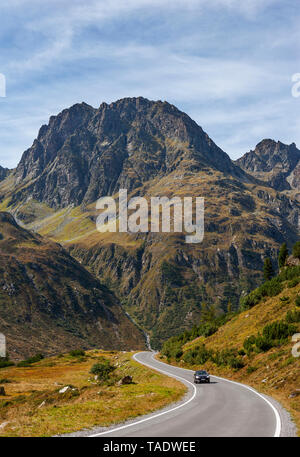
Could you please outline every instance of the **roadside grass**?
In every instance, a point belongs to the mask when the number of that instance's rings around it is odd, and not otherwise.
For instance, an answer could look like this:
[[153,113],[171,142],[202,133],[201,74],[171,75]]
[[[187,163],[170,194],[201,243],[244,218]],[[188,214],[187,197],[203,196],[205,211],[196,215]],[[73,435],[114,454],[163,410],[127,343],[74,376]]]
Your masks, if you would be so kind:
[[[200,337],[194,340],[189,342],[184,345],[184,350],[190,349],[204,341],[208,348],[213,348],[219,350],[232,347],[243,346],[243,341],[248,337],[260,331],[265,325],[280,319],[289,311],[296,309],[295,304],[296,297],[300,294],[300,285],[297,285],[293,288],[287,288],[288,281],[284,283],[284,290],[276,296],[271,298],[267,297],[257,305],[233,317],[230,322],[220,327],[216,333],[207,338]],[[289,301],[282,301],[287,296],[289,297]]]
[[[218,366],[214,363],[209,361],[202,365],[201,368],[208,370],[213,375],[228,378],[251,386],[263,393],[271,396],[280,402],[290,413],[296,425],[300,437],[300,357],[296,358],[291,355],[293,344],[290,337],[286,343],[263,352],[256,351],[241,356],[244,367],[239,369],[233,369],[228,366]],[[221,351],[229,348],[241,350],[245,339],[262,331],[265,325],[284,318],[287,312],[298,309],[295,305],[296,299],[300,293],[300,284],[290,287],[286,281],[284,290],[277,296],[265,299],[252,308],[241,313],[219,328],[217,332],[206,338],[202,336],[185,344],[183,348],[183,353],[195,348],[204,344],[207,349]],[[195,370],[199,369],[200,365],[193,365],[186,363],[181,359],[168,361],[174,365]],[[167,362],[165,357],[159,356],[158,359]],[[298,332],[300,332],[300,324],[298,324]]]
[[[84,357],[73,357],[68,354],[44,359],[28,368],[20,367],[13,367],[1,369],[1,378],[11,380],[5,386],[6,396],[0,397],[0,436],[13,437],[29,437],[50,436],[72,432],[95,426],[107,426],[119,423],[132,418],[152,412],[180,399],[186,391],[186,387],[174,379],[161,374],[139,364],[131,359],[133,353],[126,353],[99,351],[87,351]],[[99,384],[89,372],[92,366],[99,358],[105,356],[116,368],[112,376],[111,385]],[[117,386],[117,381],[128,374],[133,377],[133,384]],[[72,386],[65,394],[58,391],[66,386]]]
[[300,360],[290,356],[292,344],[289,343],[282,348],[281,355],[276,354],[277,348],[272,349],[266,353],[256,354],[250,357],[244,356],[245,367],[241,369],[237,370],[232,369],[227,366],[218,366],[210,361],[202,365],[193,365],[186,363],[182,360],[178,362],[174,360],[168,362],[167,357],[157,356],[158,360],[177,366],[194,370],[203,369],[207,370],[211,374],[233,380],[253,387],[258,391],[264,394],[269,395],[281,403],[291,415],[291,417],[297,428],[298,437],[300,434],[300,375]]

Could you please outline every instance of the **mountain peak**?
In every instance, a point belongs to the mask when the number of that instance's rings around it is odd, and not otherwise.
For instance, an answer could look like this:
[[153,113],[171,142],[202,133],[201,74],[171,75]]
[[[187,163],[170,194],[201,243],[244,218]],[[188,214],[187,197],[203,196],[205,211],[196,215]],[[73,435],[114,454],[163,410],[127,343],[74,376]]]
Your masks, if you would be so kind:
[[56,116],[51,116],[48,124],[41,127],[37,138],[29,149],[25,151],[15,173],[15,183],[21,191],[14,194],[13,200],[28,198],[33,198],[55,208],[64,207],[72,204],[91,203],[97,200],[100,196],[113,194],[123,187],[130,191],[143,185],[152,178],[166,176],[178,168],[182,172],[194,172],[209,168],[247,180],[246,175],[232,163],[228,155],[215,144],[196,122],[173,105],[165,101],[154,101],[141,97],[127,97],[109,104],[103,103],[96,109],[85,103],[76,104],[64,110]]
[[272,154],[279,152],[279,151],[288,150],[289,155],[290,154],[295,150],[297,150],[296,144],[294,142],[289,145],[285,144],[280,141],[276,141],[272,139],[263,139],[256,145],[255,150],[256,154],[263,153]]
[[300,158],[300,150],[297,148],[295,142],[288,145],[272,139],[264,139],[257,144],[254,151],[252,150],[246,153],[239,159],[236,162],[243,170],[258,178],[266,181],[277,190],[288,190],[299,187],[299,172],[300,168],[299,164]]

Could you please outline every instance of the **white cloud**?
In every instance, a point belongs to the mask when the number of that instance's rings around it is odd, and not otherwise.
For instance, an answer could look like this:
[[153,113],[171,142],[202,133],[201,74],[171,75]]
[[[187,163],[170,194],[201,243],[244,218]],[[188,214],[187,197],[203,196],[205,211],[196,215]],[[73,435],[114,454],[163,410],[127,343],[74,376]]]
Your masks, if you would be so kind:
[[[218,144],[234,157],[255,145],[262,137],[278,135],[282,140],[300,142],[300,103],[290,96],[291,74],[298,72],[296,56],[299,49],[299,31],[297,14],[292,15],[286,23],[279,13],[266,15],[265,11],[269,8],[290,4],[279,0],[254,0],[247,2],[236,0],[91,0],[87,2],[80,0],[53,0],[42,5],[38,0],[13,0],[0,6],[0,12],[8,18],[2,22],[6,33],[17,27],[9,58],[3,58],[3,67],[0,71],[8,75],[8,97],[1,106],[0,123],[0,164],[16,162],[24,149],[30,145],[41,124],[47,122],[49,116],[74,103],[82,101],[98,106],[101,101],[113,101],[121,97],[142,95],[152,99],[167,99],[192,116]],[[20,21],[16,24],[11,11],[18,11]],[[8,47],[6,38],[3,48]]]
[[55,0],[49,5],[44,16],[40,14],[39,4],[39,0],[15,0],[7,4],[1,5],[0,9],[13,11],[18,8],[33,8],[33,17],[24,24],[25,28],[35,34],[39,32],[48,37],[47,46],[41,49],[37,46],[37,50],[32,50],[32,55],[23,59],[11,62],[7,69],[19,71],[33,70],[40,70],[44,64],[46,68],[55,58],[59,58],[72,49],[72,37],[83,28],[91,25],[100,28],[102,24],[127,17],[133,14],[139,14],[144,9],[149,14],[164,12],[177,13],[184,12],[192,14],[196,11],[201,16],[202,11],[225,9],[247,16],[251,16],[266,8],[279,0],[251,0],[251,2],[243,2],[236,0],[122,0],[122,2],[114,0],[91,0],[87,2],[76,0],[71,2]]

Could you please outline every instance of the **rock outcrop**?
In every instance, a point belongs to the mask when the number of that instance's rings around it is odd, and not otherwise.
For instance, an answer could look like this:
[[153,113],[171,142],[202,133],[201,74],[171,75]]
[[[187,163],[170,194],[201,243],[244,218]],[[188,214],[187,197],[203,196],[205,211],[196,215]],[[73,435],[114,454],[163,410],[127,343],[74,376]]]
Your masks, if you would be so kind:
[[248,152],[235,162],[238,165],[244,170],[259,179],[266,182],[275,189],[279,191],[290,190],[295,190],[299,193],[300,185],[300,150],[296,147],[295,143],[288,145],[270,139],[266,139],[258,143],[254,151]]
[[3,181],[10,173],[12,171],[7,168],[3,168],[1,165],[0,168],[0,181]]

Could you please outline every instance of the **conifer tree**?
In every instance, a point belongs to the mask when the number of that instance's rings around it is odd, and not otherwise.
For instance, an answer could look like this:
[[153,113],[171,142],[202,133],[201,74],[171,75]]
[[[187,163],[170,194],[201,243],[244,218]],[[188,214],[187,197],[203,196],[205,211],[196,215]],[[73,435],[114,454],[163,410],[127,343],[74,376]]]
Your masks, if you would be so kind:
[[274,276],[274,272],[272,264],[270,258],[266,258],[264,262],[263,271],[265,281],[269,280]]
[[281,245],[278,258],[278,262],[279,268],[282,268],[285,264],[287,258],[289,254],[286,243],[285,242]]

